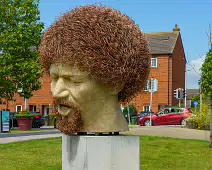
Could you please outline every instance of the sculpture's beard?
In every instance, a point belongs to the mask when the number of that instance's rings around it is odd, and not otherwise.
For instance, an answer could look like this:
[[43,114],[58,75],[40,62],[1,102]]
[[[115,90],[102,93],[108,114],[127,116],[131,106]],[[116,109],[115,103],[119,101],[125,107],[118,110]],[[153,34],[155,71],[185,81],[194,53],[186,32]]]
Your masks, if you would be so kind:
[[[56,111],[57,125],[58,130],[59,130],[65,134],[68,135],[73,135],[77,132],[78,132],[82,129],[83,125],[83,120],[80,109],[77,106],[72,103],[68,103],[68,104],[63,102],[62,100],[60,101],[57,100],[56,102],[54,99],[55,111]],[[70,107],[71,109],[71,113],[64,116],[58,112],[58,103],[61,104],[65,104],[65,105]]]

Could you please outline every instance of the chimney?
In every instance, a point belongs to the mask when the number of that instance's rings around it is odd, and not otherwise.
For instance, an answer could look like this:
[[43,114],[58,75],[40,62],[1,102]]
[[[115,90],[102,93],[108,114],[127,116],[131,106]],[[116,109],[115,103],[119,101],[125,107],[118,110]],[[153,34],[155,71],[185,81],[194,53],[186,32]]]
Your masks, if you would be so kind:
[[180,32],[180,29],[176,23],[174,30],[173,28],[174,33],[175,32]]

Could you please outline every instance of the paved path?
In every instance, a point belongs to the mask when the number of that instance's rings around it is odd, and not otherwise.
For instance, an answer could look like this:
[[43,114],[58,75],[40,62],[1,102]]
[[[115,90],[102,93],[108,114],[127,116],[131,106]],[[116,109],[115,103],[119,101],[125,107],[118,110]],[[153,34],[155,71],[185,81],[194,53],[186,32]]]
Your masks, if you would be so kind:
[[179,126],[155,126],[149,127],[143,126],[141,127],[134,127],[127,132],[123,133],[124,134],[140,135],[153,136],[161,136],[177,138],[187,139],[191,139],[204,140],[208,141],[210,140],[209,135],[210,137],[210,131],[199,130],[193,129],[182,128]]
[[36,139],[52,138],[60,137],[62,136],[61,132],[60,134],[52,134],[38,135],[24,136],[14,137],[0,138],[0,144],[4,144],[8,143],[17,142],[26,141]]
[[61,132],[57,130],[50,130],[48,131],[43,131],[35,132],[31,131],[33,132],[28,132],[14,133],[10,134],[12,133],[0,133],[0,140],[1,138],[16,137],[33,136],[31,135],[35,136],[40,135],[57,134],[60,134]]
[[[209,131],[197,130],[193,129],[181,128],[178,126],[161,126],[145,127],[133,126],[133,127],[130,131],[122,133],[123,134],[139,135],[156,136],[161,136],[177,138],[188,139],[193,139],[209,141],[209,136],[210,132]],[[30,133],[24,134],[6,134],[7,135],[6,137],[5,134],[4,134],[0,134],[0,144],[22,141],[37,139],[50,138],[61,137],[62,135],[63,134],[56,130],[55,130],[51,132],[38,132],[40,133],[35,132],[28,134]]]

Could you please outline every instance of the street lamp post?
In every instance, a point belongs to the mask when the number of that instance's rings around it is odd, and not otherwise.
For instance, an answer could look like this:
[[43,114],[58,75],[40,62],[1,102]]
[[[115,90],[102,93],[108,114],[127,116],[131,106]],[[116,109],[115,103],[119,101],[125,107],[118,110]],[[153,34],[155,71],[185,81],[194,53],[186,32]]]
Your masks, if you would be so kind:
[[184,103],[185,101],[184,106],[185,108],[187,105],[187,100],[186,102],[187,98],[187,72],[192,70],[185,69],[185,92],[186,92],[184,100],[185,100]]
[[130,112],[129,103],[127,103],[128,115],[128,120],[130,128],[132,129],[132,127],[130,117]]
[[151,87],[150,92],[150,126],[152,126],[152,105],[153,91],[153,80],[155,79],[151,78],[150,81],[151,81],[151,85],[150,89]]
[[156,78],[151,78],[150,81],[150,88],[149,86],[150,90],[149,88],[150,96],[150,109],[149,107],[150,115],[150,126],[152,126],[152,104],[153,100],[152,102],[153,98],[153,93],[157,91],[158,87],[158,80],[154,79]]
[[202,115],[202,91],[201,84],[201,80],[200,80],[199,84],[200,88],[199,86],[200,90],[200,115]]

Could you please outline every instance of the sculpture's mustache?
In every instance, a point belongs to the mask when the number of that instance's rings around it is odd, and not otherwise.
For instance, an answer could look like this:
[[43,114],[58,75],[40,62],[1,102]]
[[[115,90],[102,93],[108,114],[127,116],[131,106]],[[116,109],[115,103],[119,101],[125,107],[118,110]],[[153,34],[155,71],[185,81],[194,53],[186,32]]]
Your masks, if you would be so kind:
[[78,107],[74,104],[75,103],[64,99],[54,99],[55,103],[57,107],[62,106],[75,108]]
[[[56,107],[55,106],[56,113],[57,123],[58,121],[57,127],[59,130],[67,135],[72,135],[77,132],[81,130],[82,129],[84,124],[81,113],[80,109],[74,103],[64,99],[54,99],[54,104]],[[58,107],[71,107],[69,108],[73,109],[73,114],[69,115],[63,115],[58,112]],[[69,119],[69,116],[71,116],[71,119]],[[63,109],[66,110],[68,109]]]

